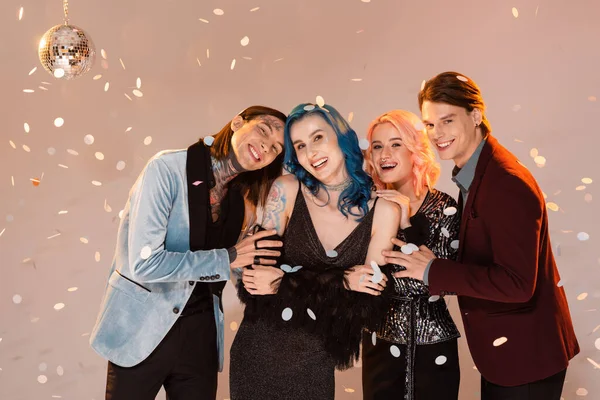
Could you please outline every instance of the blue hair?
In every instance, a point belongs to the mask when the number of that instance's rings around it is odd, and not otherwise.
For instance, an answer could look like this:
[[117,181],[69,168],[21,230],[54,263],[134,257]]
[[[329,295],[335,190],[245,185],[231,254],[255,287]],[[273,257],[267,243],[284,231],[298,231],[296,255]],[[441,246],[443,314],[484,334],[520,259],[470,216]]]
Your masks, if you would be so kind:
[[[359,222],[369,211],[368,203],[371,197],[373,182],[371,178],[363,169],[363,154],[360,148],[357,134],[335,108],[328,105],[320,106],[309,103],[303,103],[295,107],[290,113],[286,121],[284,133],[284,143],[285,147],[284,168],[290,173],[295,175],[298,180],[307,187],[314,196],[322,189],[328,192],[324,185],[300,165],[291,138],[290,131],[293,124],[310,115],[318,115],[326,121],[333,129],[337,137],[339,147],[344,155],[345,164],[351,183],[340,195],[338,202],[338,208],[344,216],[352,215],[358,218]],[[356,206],[361,210],[358,214],[350,210]]]

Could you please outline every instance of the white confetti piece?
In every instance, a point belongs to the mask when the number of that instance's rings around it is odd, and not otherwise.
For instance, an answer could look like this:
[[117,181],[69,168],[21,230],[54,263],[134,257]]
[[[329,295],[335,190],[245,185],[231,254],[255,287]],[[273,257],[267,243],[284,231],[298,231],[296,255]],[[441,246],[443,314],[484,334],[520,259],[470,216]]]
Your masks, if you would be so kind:
[[434,302],[438,301],[441,297],[438,295],[433,295],[429,297],[428,301],[430,302]]
[[96,152],[95,154],[95,158],[98,160],[104,160],[104,154],[101,152]]
[[201,184],[202,183],[204,182],[202,181],[196,181],[192,183],[194,186],[197,186]]
[[589,240],[590,237],[588,233],[584,232],[579,232],[577,235],[578,240],[582,241],[586,241]]
[[38,370],[41,372],[45,372],[47,369],[47,363],[43,362],[38,365]]
[[352,393],[356,392],[355,391],[354,389],[350,388],[345,388],[345,392]]
[[595,340],[595,345],[596,349],[600,350],[600,338],[599,338]]
[[63,376],[64,374],[64,370],[62,366],[58,366],[56,370],[56,371],[59,376]]
[[260,7],[254,7],[256,8],[252,8],[250,11],[250,12],[254,12],[260,9]]
[[460,75],[459,74],[456,78],[461,81],[466,82],[468,82],[468,79],[465,77]]
[[458,208],[450,206],[452,207],[448,207],[443,210],[444,215],[449,216],[451,216],[457,213],[457,209]]
[[17,295],[14,295],[12,299],[14,304],[20,304],[22,301],[22,297],[20,295],[16,294]]
[[6,228],[2,229],[2,231],[0,231],[0,237],[3,235],[6,230]]
[[412,254],[414,250],[413,247],[407,244],[406,244],[402,246],[401,247],[400,249],[403,254],[407,254],[408,255]]
[[149,145],[151,144],[153,139],[152,138],[151,136],[146,136],[148,137],[144,138],[144,142],[143,140],[144,145]]
[[79,239],[81,243],[86,244],[90,243],[89,242],[89,240],[85,237],[80,237],[80,239]]
[[94,143],[95,139],[93,135],[92,135],[89,134],[84,137],[84,143],[88,145],[92,145]]
[[581,301],[586,299],[588,297],[588,293],[586,292],[584,292],[582,293],[577,296],[577,300]]
[[132,92],[134,95],[135,96],[139,98],[143,97],[143,92],[137,89],[134,89]]
[[584,388],[578,388],[576,392],[576,395],[579,396],[587,396],[588,392],[588,390]]
[[233,331],[237,331],[238,327],[238,323],[235,321],[234,321],[230,323],[230,329]]
[[215,15],[220,16],[224,15],[224,11],[221,9],[217,9],[219,8],[215,9],[214,8],[213,12]]
[[124,170],[126,166],[126,163],[123,161],[118,161],[116,165],[116,169],[120,171]]
[[34,90],[32,89],[23,89],[23,92],[26,93],[34,93]]
[[16,147],[15,143],[11,140],[9,140],[9,143],[13,149],[16,149]]
[[65,306],[65,304],[63,303],[58,303],[54,305],[54,309],[58,311],[63,309]]
[[53,73],[54,77],[59,79],[63,77],[64,77],[65,73],[64,69],[60,68],[56,68]]
[[350,112],[348,116],[348,121],[349,123],[352,122],[352,121],[354,117],[354,113],[352,112]]
[[361,82],[362,80],[362,78],[351,78],[350,80],[354,82]]
[[57,117],[54,121],[55,128],[56,127],[62,127],[64,124],[64,119],[60,117]]
[[443,227],[442,226],[441,231],[442,235],[447,238],[451,237],[450,236],[450,234],[447,228]]
[[316,320],[316,316],[314,312],[309,308],[307,308],[307,313],[311,319]]
[[124,210],[121,210],[118,214],[119,218],[122,219],[123,217]]
[[544,167],[546,163],[546,158],[538,155],[534,159],[534,161],[539,168]]
[[205,145],[211,147],[214,142],[214,137],[210,136],[205,136],[207,137],[204,137],[203,141]]
[[249,44],[250,40],[248,36],[245,36],[241,39],[240,44],[245,47],[246,46]]
[[584,185],[579,185],[581,186],[577,186],[575,190],[578,191],[582,191],[586,189],[586,186]]
[[109,213],[112,212],[112,208],[108,203],[106,199],[105,198],[104,206],[104,210]]
[[371,261],[370,264],[374,272],[374,273],[371,279],[371,282],[376,284],[380,283],[383,279],[383,275],[381,270],[378,265],[375,261]]
[[288,307],[289,308],[285,308],[282,312],[282,318],[284,321],[288,321],[292,318],[293,314],[293,313],[292,309]]
[[371,341],[373,346],[376,346],[377,339],[377,335],[376,332],[372,332],[371,337]]
[[23,150],[27,152],[29,152],[32,150],[28,147],[30,146],[24,145],[22,145]]
[[100,252],[95,252],[95,253],[94,257],[96,262],[100,262],[101,258],[101,256]]
[[452,241],[450,245],[451,247],[451,248],[455,249],[455,250],[459,248],[459,240],[455,240],[453,241]]
[[104,87],[104,91],[107,92],[109,90],[110,84],[109,82],[106,82]]
[[595,361],[588,357],[589,358],[586,358],[588,362],[590,362],[595,368],[596,369],[600,369],[600,364],[596,363]]
[[199,18],[199,22],[200,21],[207,24],[209,23],[209,21],[205,19],[201,18]]
[[496,347],[500,346],[507,342],[508,339],[505,337],[501,337],[496,339],[495,339],[493,343],[493,346]]
[[71,287],[66,290],[69,292],[74,292],[78,290],[78,288],[76,287]]
[[91,183],[95,186],[102,186],[102,183],[99,181],[93,180]]
[[72,149],[67,149],[67,153],[72,154],[70,155],[78,156],[79,154],[78,152]]
[[519,14],[518,9],[515,7],[513,7],[512,10],[512,15],[515,17],[513,18],[518,18]]
[[556,203],[552,202],[548,202],[546,205],[548,209],[555,212],[559,210],[559,206]]
[[401,356],[400,355],[401,353],[399,348],[395,345],[391,345],[390,348],[390,353],[391,353],[393,357],[397,358]]
[[371,0],[360,0],[364,3],[370,3]]
[[585,177],[581,179],[581,182],[585,184],[589,184],[593,183],[593,182],[592,178],[586,177]]
[[311,111],[315,109],[315,106],[311,104],[304,106],[303,110],[304,109],[306,111]]
[[39,375],[37,379],[37,381],[41,384],[45,384],[48,380],[48,378],[44,375]]
[[420,88],[420,90],[421,92],[424,88],[426,84],[426,80],[422,80]]
[[333,250],[328,250],[326,251],[326,255],[331,258],[334,258],[338,256],[338,255],[337,251],[332,249]]
[[51,156],[56,154],[56,149],[52,147],[51,147],[47,149],[48,154],[51,155]]
[[30,131],[30,127],[28,123],[26,121],[24,124],[24,131],[27,133],[31,132]]
[[132,129],[132,127],[128,127],[125,131],[126,132],[130,132]]
[[325,101],[323,97],[319,95],[316,98],[316,103],[319,107],[323,107],[325,105]]
[[292,267],[290,265],[286,264],[282,264],[280,267],[281,270],[287,273],[290,273],[292,271]]
[[230,69],[233,70],[235,68],[236,60],[237,59],[233,59],[231,63]]
[[436,365],[442,365],[446,363],[447,361],[447,357],[442,355],[439,355],[435,360]]
[[562,287],[564,284],[562,280],[562,279],[557,283],[557,287]]
[[34,73],[36,72],[37,68],[38,67],[34,67],[28,74],[30,76]]
[[22,20],[24,11],[24,9],[22,6],[19,11],[18,19],[19,21]]
[[107,59],[107,54],[105,50],[103,49],[101,49],[101,54],[102,58]]
[[150,257],[152,253],[152,249],[148,246],[144,246],[141,250],[140,253],[140,257],[145,260],[149,258]]
[[100,74],[96,75],[93,77],[93,80],[97,80],[101,79],[102,75]]
[[119,61],[123,69],[126,70],[126,68],[124,63],[122,59],[120,58],[119,57]]
[[359,144],[360,149],[365,151],[368,150],[368,149],[370,145],[369,141],[366,139],[360,139]]

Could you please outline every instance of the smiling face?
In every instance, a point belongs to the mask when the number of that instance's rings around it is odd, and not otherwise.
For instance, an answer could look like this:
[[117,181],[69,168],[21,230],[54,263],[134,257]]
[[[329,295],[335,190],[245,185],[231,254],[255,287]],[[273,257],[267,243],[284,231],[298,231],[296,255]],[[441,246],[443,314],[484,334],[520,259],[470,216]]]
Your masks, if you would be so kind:
[[232,120],[231,127],[234,133],[231,139],[232,149],[240,165],[247,171],[252,171],[261,169],[273,162],[277,156],[283,152],[283,138],[284,122],[275,117],[267,115],[264,115],[248,121],[244,121],[242,117],[238,116]]
[[371,160],[376,173],[382,182],[388,184],[401,184],[412,180],[413,163],[411,151],[403,144],[400,134],[396,127],[390,123],[386,122],[378,125],[373,130],[371,141]]
[[316,114],[312,114],[302,118],[294,123],[290,129],[290,135],[298,161],[303,168],[321,182],[327,185],[332,185],[340,183],[347,179],[344,155],[339,145],[335,131],[322,117]]
[[421,109],[423,122],[430,140],[438,152],[441,160],[453,160],[458,167],[462,167],[468,160],[475,151],[482,139],[481,131],[478,127],[482,120],[481,113],[477,108],[470,113],[464,108],[444,103],[436,103],[428,101],[424,101]]

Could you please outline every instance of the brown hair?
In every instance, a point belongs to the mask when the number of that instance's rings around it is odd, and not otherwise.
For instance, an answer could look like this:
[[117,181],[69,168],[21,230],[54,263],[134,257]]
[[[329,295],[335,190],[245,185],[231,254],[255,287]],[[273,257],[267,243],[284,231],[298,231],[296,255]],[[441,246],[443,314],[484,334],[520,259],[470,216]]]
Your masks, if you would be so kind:
[[[242,194],[256,207],[260,202],[261,207],[266,204],[268,193],[273,182],[282,172],[284,153],[282,152],[271,164],[259,170],[245,172],[240,174],[232,181],[232,185],[235,185],[240,188]],[[211,153],[215,158],[219,160],[228,156],[231,150],[231,139],[234,133],[231,127],[231,120],[214,136],[214,142],[211,148]],[[242,111],[239,115],[247,122],[265,116],[271,116],[281,120],[284,124],[286,120],[286,115],[279,111],[268,107],[260,106],[251,106]]]
[[480,128],[484,137],[488,135],[491,131],[491,126],[485,115],[485,105],[479,87],[474,81],[462,74],[451,71],[447,71],[439,74],[426,82],[423,88],[419,93],[418,97],[419,107],[422,111],[423,102],[428,101],[438,103],[444,103],[460,107],[465,109],[470,113],[476,108],[481,111],[482,119]]

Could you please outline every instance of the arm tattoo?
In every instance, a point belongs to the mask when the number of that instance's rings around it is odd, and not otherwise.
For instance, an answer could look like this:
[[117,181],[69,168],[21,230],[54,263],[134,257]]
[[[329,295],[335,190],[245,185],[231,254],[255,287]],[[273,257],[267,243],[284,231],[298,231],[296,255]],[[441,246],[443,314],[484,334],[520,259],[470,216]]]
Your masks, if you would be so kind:
[[262,224],[262,227],[266,229],[276,229],[279,235],[283,234],[282,224],[282,220],[284,220],[284,214],[286,203],[285,191],[283,185],[279,182],[275,182],[272,186],[269,193],[267,203],[265,207]]
[[229,157],[221,160],[217,160],[212,156],[212,167],[215,180],[215,185],[212,189],[211,187],[209,196],[210,198],[211,212],[213,220],[214,221],[218,220],[221,210],[221,203],[227,193],[227,184],[239,174],[232,161]]

